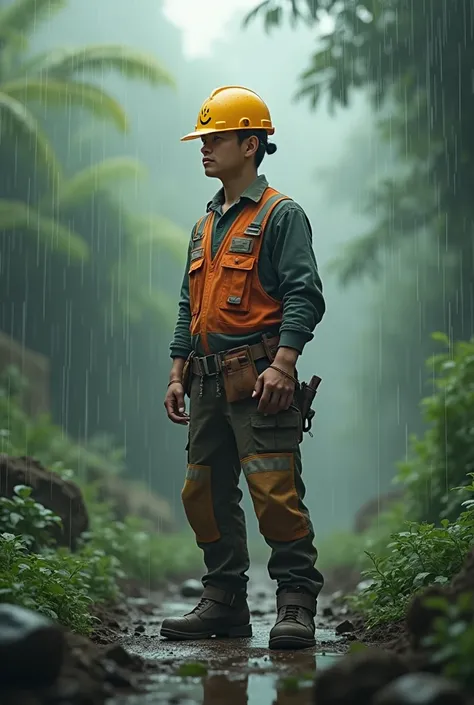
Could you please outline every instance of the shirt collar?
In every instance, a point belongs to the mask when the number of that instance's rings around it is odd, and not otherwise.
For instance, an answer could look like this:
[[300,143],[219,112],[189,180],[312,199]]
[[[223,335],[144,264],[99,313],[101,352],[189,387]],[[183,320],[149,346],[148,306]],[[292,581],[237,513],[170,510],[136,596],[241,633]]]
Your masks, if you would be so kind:
[[[249,199],[257,203],[260,201],[266,189],[269,185],[265,175],[261,174],[244,190],[238,202],[243,198]],[[207,204],[207,211],[214,210],[219,211],[224,202],[224,190],[222,187]]]

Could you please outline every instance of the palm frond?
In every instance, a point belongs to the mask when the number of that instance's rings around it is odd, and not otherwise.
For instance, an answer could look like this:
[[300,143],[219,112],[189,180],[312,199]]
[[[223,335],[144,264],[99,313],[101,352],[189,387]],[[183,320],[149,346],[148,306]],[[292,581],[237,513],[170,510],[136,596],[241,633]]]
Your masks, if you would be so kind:
[[138,160],[126,157],[116,157],[107,159],[85,168],[77,173],[73,177],[58,184],[58,189],[52,200],[50,196],[45,197],[44,202],[45,208],[53,206],[64,209],[76,206],[89,199],[97,192],[115,184],[120,180],[129,179],[137,180],[146,174],[146,166]]
[[90,111],[99,118],[110,120],[122,131],[126,132],[129,126],[127,117],[120,103],[101,89],[94,85],[82,82],[51,80],[19,80],[10,81],[2,85],[2,91],[12,97],[24,101],[37,101],[47,107],[60,107],[68,109],[73,106],[80,107]]
[[[109,279],[111,287],[111,307],[116,308],[113,302],[117,302],[123,317],[133,323],[143,320],[145,315],[150,314],[157,320],[169,327],[173,327],[176,302],[162,290],[154,287],[149,283],[144,283],[144,277],[140,276],[133,263],[129,262],[124,258],[110,266]],[[122,319],[116,316],[112,325],[121,326]]]
[[68,0],[16,0],[0,11],[0,34],[7,33],[19,33],[24,35],[28,33],[42,21],[46,21],[54,14],[66,6]]
[[132,79],[139,79],[155,85],[163,85],[174,86],[175,82],[172,77],[153,55],[135,50],[123,45],[93,45],[72,49],[59,49],[41,54],[31,60],[28,64],[28,71],[35,73],[43,73],[49,78],[55,78],[63,80],[70,79],[78,72],[85,71],[100,72],[101,76],[106,70],[118,71],[122,76]]
[[36,236],[38,244],[44,247],[48,247],[52,252],[60,252],[67,255],[73,259],[81,261],[86,260],[89,253],[87,244],[83,238],[66,226],[51,218],[42,214],[36,209],[21,201],[7,200],[0,200],[0,231],[23,230]]
[[149,248],[150,255],[161,251],[171,255],[180,263],[185,259],[189,242],[189,235],[180,227],[175,223],[166,217],[152,214],[150,215],[133,218],[134,222],[133,232],[134,234],[134,244],[137,249]]
[[2,92],[0,94],[0,132],[9,139],[19,138],[23,144],[27,144],[35,150],[38,163],[44,168],[51,183],[56,183],[61,179],[62,169],[51,145],[38,123],[27,107],[13,96]]

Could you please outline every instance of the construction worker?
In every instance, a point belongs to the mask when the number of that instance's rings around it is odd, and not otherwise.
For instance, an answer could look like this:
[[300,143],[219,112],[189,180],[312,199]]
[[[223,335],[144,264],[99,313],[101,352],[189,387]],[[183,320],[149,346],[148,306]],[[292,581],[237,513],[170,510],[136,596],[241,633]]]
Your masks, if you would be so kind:
[[[195,130],[181,140],[200,139],[204,174],[220,180],[223,186],[208,204],[205,215],[193,227],[181,293],[177,323],[170,349],[173,362],[164,406],[171,422],[188,426],[188,463],[182,496],[185,512],[203,553],[206,570],[202,599],[191,612],[180,618],[164,619],[160,634],[170,639],[200,639],[214,636],[247,637],[252,634],[247,598],[249,560],[244,513],[239,503],[243,495],[238,486],[241,470],[247,481],[261,532],[272,551],[267,570],[277,584],[277,620],[270,633],[270,649],[306,648],[315,644],[314,616],[323,578],[315,566],[317,555],[312,524],[304,500],[301,459],[302,417],[295,403],[296,362],[326,309],[313,248],[310,223],[300,205],[269,186],[265,176],[256,173],[265,154],[273,154],[277,149],[267,138],[275,132],[267,105],[256,93],[244,87],[228,86],[215,90],[200,109]],[[190,414],[185,409],[185,394],[190,396]]]

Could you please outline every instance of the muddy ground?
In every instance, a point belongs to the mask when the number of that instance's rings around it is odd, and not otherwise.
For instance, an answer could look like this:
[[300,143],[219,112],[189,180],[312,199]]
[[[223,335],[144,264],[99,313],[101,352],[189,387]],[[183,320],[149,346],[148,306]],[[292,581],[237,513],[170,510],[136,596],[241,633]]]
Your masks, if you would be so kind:
[[[120,641],[128,652],[146,659],[148,669],[137,679],[146,692],[130,696],[120,696],[112,700],[113,705],[142,705],[154,703],[170,703],[184,705],[217,705],[223,703],[243,705],[283,705],[290,702],[294,705],[302,705],[311,702],[310,688],[317,670],[332,664],[347,650],[347,643],[334,633],[338,620],[328,617],[317,617],[317,648],[295,652],[270,652],[268,648],[268,636],[275,619],[274,584],[266,577],[264,568],[256,567],[250,572],[249,601],[252,614],[253,638],[186,642],[173,642],[164,640],[158,635],[163,617],[184,614],[195,604],[197,598],[182,598],[178,585],[171,585],[166,593],[131,599],[132,607],[147,610],[136,622],[134,632],[124,636]],[[321,612],[328,612],[328,598],[322,598],[320,605]]]

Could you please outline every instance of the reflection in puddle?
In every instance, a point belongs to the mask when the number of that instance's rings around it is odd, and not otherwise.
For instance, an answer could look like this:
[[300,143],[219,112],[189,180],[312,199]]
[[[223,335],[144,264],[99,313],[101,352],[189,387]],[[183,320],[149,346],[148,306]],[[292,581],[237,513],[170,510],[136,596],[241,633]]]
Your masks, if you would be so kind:
[[[203,678],[181,678],[169,675],[152,676],[147,688],[149,693],[112,701],[116,705],[147,705],[172,702],[178,705],[223,705],[227,703],[234,705],[308,705],[312,702],[311,687],[317,670],[331,666],[339,656],[335,654],[321,655],[304,654],[300,652],[291,670],[282,670],[277,657],[252,658],[248,660],[248,665],[240,664],[239,673],[230,671],[222,672],[214,672]],[[266,672],[251,672],[257,669],[273,669]],[[241,675],[246,668],[249,672]]]

